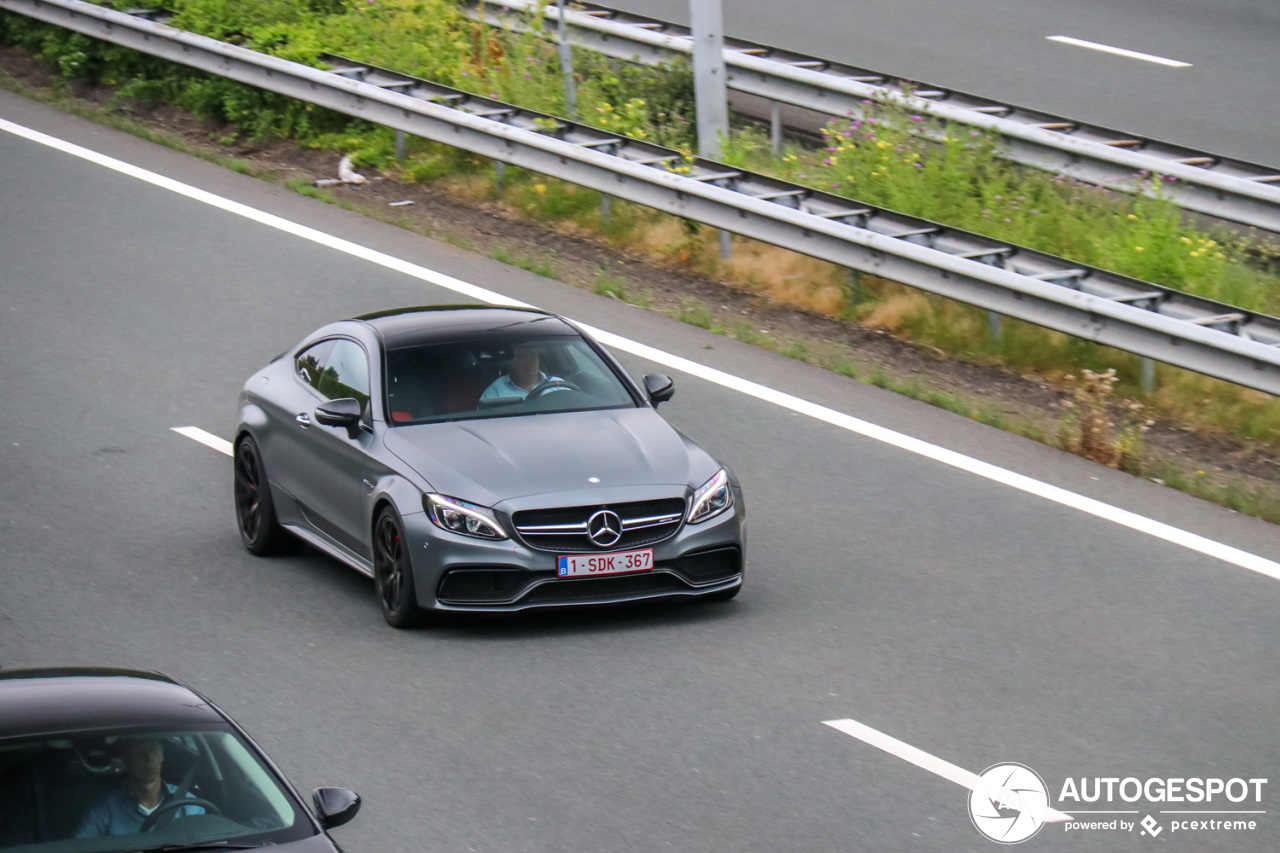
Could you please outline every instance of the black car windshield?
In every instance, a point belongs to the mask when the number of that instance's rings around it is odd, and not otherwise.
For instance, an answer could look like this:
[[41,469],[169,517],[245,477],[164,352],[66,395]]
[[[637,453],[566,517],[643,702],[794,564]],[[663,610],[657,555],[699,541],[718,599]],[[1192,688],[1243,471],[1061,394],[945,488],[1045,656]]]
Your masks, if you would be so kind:
[[586,341],[576,335],[532,338],[500,337],[389,349],[386,356],[387,414],[392,425],[636,406],[636,401],[616,373]]
[[8,853],[101,853],[194,845],[241,847],[275,845],[315,835],[315,828],[298,803],[261,761],[254,749],[229,727],[194,730],[126,731],[4,739],[0,743],[0,849]]

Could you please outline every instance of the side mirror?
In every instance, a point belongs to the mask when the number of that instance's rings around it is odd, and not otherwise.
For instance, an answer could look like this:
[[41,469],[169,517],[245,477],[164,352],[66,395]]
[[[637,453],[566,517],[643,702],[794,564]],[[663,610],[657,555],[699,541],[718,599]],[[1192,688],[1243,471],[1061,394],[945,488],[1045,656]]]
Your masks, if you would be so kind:
[[655,407],[660,403],[670,400],[674,394],[674,382],[669,376],[650,374],[644,376],[644,385],[651,401]]
[[323,403],[315,409],[316,421],[322,425],[352,428],[359,424],[363,409],[359,401],[354,398],[338,398]]
[[327,830],[347,823],[357,814],[361,805],[361,799],[356,793],[347,789],[334,787],[320,787],[313,792],[313,801],[322,827]]

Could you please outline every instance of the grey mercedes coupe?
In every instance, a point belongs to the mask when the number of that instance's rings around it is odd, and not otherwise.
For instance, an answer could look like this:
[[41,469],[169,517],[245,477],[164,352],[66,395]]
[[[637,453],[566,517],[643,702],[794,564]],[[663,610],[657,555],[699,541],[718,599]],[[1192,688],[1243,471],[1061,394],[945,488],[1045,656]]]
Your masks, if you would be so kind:
[[248,379],[241,392],[233,458],[235,511],[243,542],[252,553],[265,556],[308,543],[373,578],[378,602],[388,624],[404,628],[437,611],[493,612],[677,598],[730,599],[741,590],[745,560],[745,510],[739,484],[728,469],[659,416],[655,408],[674,394],[671,378],[650,374],[637,384],[607,350],[571,321],[539,310],[469,305],[409,308],[366,315],[321,327]]

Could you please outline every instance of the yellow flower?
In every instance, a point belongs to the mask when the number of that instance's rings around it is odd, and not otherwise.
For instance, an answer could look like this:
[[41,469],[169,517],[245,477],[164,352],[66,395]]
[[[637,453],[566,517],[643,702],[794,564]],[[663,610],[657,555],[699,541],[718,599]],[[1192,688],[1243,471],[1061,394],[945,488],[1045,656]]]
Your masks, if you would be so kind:
[[1133,214],[1130,214],[1126,217],[1130,220],[1137,220],[1137,216]]
[[1142,252],[1144,251],[1144,247],[1139,246],[1135,246],[1134,249],[1137,252]]
[[546,190],[546,186],[543,184],[537,184],[533,187],[535,191],[540,194],[545,194]]

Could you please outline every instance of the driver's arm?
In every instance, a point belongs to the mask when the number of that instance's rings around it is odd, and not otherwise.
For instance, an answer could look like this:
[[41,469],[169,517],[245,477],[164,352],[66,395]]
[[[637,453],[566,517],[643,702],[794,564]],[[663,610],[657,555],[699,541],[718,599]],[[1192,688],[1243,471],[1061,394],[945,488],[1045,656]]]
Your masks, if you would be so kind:
[[75,833],[76,838],[96,837],[109,834],[110,826],[110,807],[106,801],[100,801],[94,805],[87,811]]

